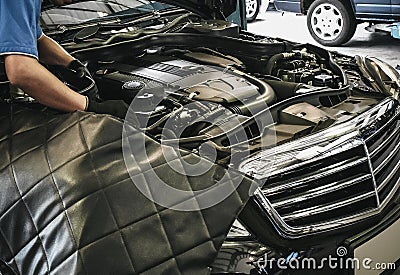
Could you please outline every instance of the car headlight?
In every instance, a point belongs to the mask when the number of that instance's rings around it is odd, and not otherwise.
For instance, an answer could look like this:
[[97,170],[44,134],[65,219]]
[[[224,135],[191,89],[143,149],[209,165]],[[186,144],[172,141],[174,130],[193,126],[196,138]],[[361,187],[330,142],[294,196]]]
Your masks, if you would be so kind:
[[366,67],[369,73],[373,78],[379,87],[382,92],[385,92],[390,95],[399,100],[400,82],[400,75],[398,71],[394,68],[385,62],[378,59],[374,57],[366,57],[364,60],[365,67]]
[[376,130],[379,125],[374,125],[378,122],[383,123],[385,116],[392,116],[391,111],[397,109],[393,100],[386,100],[382,103],[354,119],[300,139],[278,146],[265,150],[241,163],[239,167],[240,171],[250,175],[258,179],[265,179],[275,174],[284,172],[286,168],[292,169],[294,165],[310,161],[315,161],[315,158],[323,157],[327,154],[332,154],[349,149],[346,147],[353,147],[359,144]]

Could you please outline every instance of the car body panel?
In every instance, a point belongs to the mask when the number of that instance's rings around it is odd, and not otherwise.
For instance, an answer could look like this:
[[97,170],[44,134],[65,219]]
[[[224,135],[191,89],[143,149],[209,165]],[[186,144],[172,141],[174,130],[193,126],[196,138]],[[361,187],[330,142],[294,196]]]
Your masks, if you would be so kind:
[[400,19],[400,1],[398,0],[391,0],[392,11],[393,17],[394,17],[398,19]]
[[[245,17],[245,0],[214,1],[214,0],[201,1],[195,0],[186,1],[178,0],[167,0],[162,3],[170,4],[175,6],[184,8],[192,12],[201,16],[205,19],[212,19],[227,20],[236,24],[240,26],[244,29],[248,28],[247,27],[247,21]],[[46,11],[58,7],[51,1],[45,0],[42,5],[42,10]],[[94,0],[78,0],[71,3],[78,4],[82,2],[90,2]]]
[[[354,10],[355,17],[359,20],[368,21],[393,21],[399,19],[399,10],[397,0],[389,1],[391,0],[352,0],[350,2]],[[276,0],[274,2],[277,10],[299,13],[306,14],[307,10],[304,10],[304,0]]]
[[391,1],[389,0],[382,0],[378,1],[374,0],[354,0],[355,14],[356,18],[360,18],[381,19],[390,19],[392,16],[391,5]]
[[297,13],[302,13],[301,2],[302,1],[296,0],[275,0],[274,3],[275,6],[277,10],[292,12]]
[[[219,1],[221,2],[211,0],[205,1],[192,0],[188,1],[176,0],[167,0],[166,3],[170,3],[179,6],[184,7],[194,12],[203,11],[211,18],[216,19],[221,19],[215,11],[221,10],[223,15],[231,22],[233,22],[241,26],[246,30],[246,20],[242,20],[245,18],[244,6],[245,8],[245,0],[239,0]],[[267,9],[269,4],[269,0],[261,0],[260,12],[265,12]]]

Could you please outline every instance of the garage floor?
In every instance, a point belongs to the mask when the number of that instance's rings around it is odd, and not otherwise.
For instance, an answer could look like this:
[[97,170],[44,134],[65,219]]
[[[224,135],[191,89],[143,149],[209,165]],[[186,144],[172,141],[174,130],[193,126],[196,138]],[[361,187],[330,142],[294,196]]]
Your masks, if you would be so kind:
[[[331,47],[330,50],[337,51],[345,54],[354,55],[358,54],[364,56],[368,55],[377,57],[395,67],[400,63],[400,39],[392,38],[388,33],[373,33],[369,32],[364,29],[367,25],[365,22],[364,24],[358,25],[355,36],[344,46],[340,47]],[[296,42],[307,43],[318,45],[312,38],[308,31],[305,16],[301,16],[291,13],[284,13],[276,11],[268,11],[265,13],[261,13],[256,20],[248,25],[248,30],[259,34],[263,34],[272,37],[279,37]]]

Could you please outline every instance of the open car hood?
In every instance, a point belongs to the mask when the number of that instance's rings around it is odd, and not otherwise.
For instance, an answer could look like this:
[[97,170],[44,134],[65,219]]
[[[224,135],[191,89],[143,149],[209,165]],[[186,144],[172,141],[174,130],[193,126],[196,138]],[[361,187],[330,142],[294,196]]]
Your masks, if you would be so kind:
[[[200,15],[206,19],[222,19],[224,20],[237,10],[239,6],[240,0],[228,0],[224,1],[218,0],[167,0],[162,2],[174,5],[175,6],[181,7]],[[51,0],[44,0],[42,6],[42,10],[49,9],[55,7]],[[88,1],[90,0],[77,0],[72,2],[74,3]]]
[[229,0],[225,1],[217,0],[168,0],[163,2],[168,3],[185,8],[196,13],[200,13],[204,16],[208,18],[217,19],[225,19],[237,9],[238,3],[240,1],[234,0]]

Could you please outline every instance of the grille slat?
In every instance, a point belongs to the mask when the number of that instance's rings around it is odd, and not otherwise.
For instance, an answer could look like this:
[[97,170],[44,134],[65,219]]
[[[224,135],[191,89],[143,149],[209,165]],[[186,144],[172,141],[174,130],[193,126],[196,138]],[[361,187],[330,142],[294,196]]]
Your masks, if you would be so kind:
[[312,174],[307,174],[304,178],[298,179],[293,179],[293,181],[280,183],[274,186],[269,186],[268,189],[264,190],[264,194],[268,196],[277,194],[288,190],[288,188],[293,188],[321,179],[354,167],[367,162],[367,157],[362,157],[364,158],[345,160],[340,162],[313,172]]
[[311,215],[315,215],[334,210],[342,207],[347,206],[360,201],[368,198],[372,198],[375,199],[375,193],[376,192],[372,191],[367,193],[356,196],[349,199],[344,200],[335,202],[334,204],[328,204],[316,206],[289,214],[282,217],[284,221],[289,221],[298,219],[305,218]]
[[298,194],[298,196],[292,196],[286,199],[277,201],[271,204],[276,210],[284,206],[289,206],[293,204],[300,203],[309,200],[317,198],[321,196],[327,195],[334,192],[353,186],[357,184],[371,179],[373,177],[370,175],[363,175],[347,181],[341,181],[343,182],[337,181],[333,182],[327,185],[325,185],[309,190],[309,191]]
[[397,188],[400,176],[400,122],[399,118],[400,114],[397,114],[376,133],[372,138],[368,139],[366,143],[371,156],[371,160],[373,167],[373,173],[375,177],[379,199],[381,203],[385,202],[389,199],[393,189]]
[[[271,205],[280,216],[284,222],[292,226],[308,226],[313,224],[313,222],[334,220],[346,215],[358,214],[362,210],[364,206],[373,207],[377,207],[377,196],[365,147],[361,144],[356,146],[344,146],[347,150],[341,151],[324,159],[316,159],[312,162],[307,163],[307,168],[299,166],[295,169],[287,173],[271,178],[268,184],[263,188],[262,193],[269,201]],[[366,200],[365,204],[361,205],[355,205],[358,200]],[[358,143],[349,140],[349,144],[356,144]],[[295,177],[292,175],[300,175]]]
[[377,180],[378,186],[378,191],[381,191],[389,182],[393,177],[393,176],[397,174],[400,168],[400,165],[399,158],[400,160],[399,153],[397,153],[397,159],[396,157],[397,162],[398,163],[394,165],[393,169],[389,170],[389,169],[387,170],[388,174],[387,176],[382,179],[378,178],[378,182]]
[[378,193],[380,200],[383,203],[387,203],[390,198],[391,198],[390,194],[393,193],[393,189],[395,192],[399,188],[400,182],[400,169],[397,169],[395,174],[389,179],[387,184],[380,189]]
[[[373,157],[378,153],[391,141],[397,136],[399,135],[400,131],[400,127],[392,127],[395,128],[394,131],[390,132],[389,136],[386,138],[385,139],[386,135],[385,134],[382,138],[382,141],[370,154],[372,158]],[[370,145],[369,147],[371,147]]]
[[395,158],[395,156],[399,154],[400,148],[400,136],[396,139],[397,143],[398,144],[392,144],[392,146],[388,147],[389,154],[385,155],[378,159],[381,160],[377,163],[379,163],[374,170],[374,173],[379,173],[387,164],[391,162],[391,160]]

